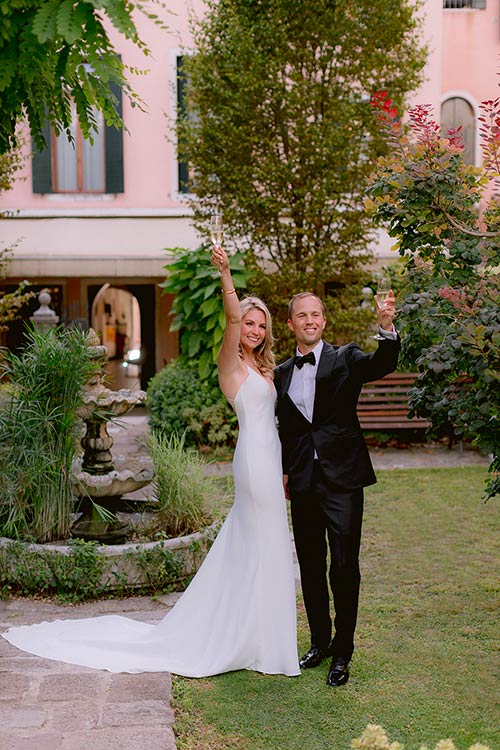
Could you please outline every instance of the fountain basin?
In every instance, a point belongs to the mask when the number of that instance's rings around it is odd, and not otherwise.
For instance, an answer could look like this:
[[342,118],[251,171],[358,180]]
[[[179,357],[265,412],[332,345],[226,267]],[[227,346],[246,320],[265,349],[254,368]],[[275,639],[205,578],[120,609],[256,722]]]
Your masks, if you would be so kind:
[[113,417],[118,417],[127,414],[133,407],[146,401],[146,391],[138,390],[121,389],[117,391],[113,391],[100,385],[96,388],[90,388],[85,393],[83,397],[83,403],[78,410],[78,414],[83,420],[90,419],[95,415],[96,411],[101,411]]
[[[132,593],[139,589],[153,593],[171,587],[184,588],[180,583],[195,574],[203,561],[217,533],[220,523],[219,520],[197,532],[184,536],[158,541],[139,543],[130,542],[118,545],[99,545],[95,547],[95,553],[103,563],[99,580],[92,582],[98,596],[115,591]],[[29,565],[36,569],[38,581],[42,570],[46,576],[52,575],[52,569],[58,569],[57,558],[68,558],[74,553],[70,544],[32,544],[0,537],[0,565],[7,585],[16,590],[16,577],[22,576],[23,581],[28,577],[21,568]],[[44,590],[62,594],[61,585],[65,582],[54,578]],[[41,590],[38,583],[27,595],[39,595]],[[88,580],[82,580],[82,586],[88,590]],[[18,564],[21,556],[23,565]],[[56,557],[56,564],[50,563]],[[170,574],[166,569],[167,561]]]
[[153,464],[150,458],[146,456],[140,458],[128,459],[122,455],[114,459],[114,469],[105,474],[93,474],[81,468],[81,461],[73,467],[73,487],[75,495],[82,497],[90,496],[98,502],[101,497],[120,496],[124,494],[133,492],[150,484],[154,476]]

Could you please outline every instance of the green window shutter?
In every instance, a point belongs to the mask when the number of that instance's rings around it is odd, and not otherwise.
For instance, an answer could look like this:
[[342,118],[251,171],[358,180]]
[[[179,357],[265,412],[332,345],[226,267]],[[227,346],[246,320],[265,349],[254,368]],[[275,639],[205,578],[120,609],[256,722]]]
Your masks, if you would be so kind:
[[39,151],[33,141],[32,170],[32,191],[36,194],[45,194],[53,192],[52,179],[51,141],[51,131],[50,124],[47,120],[43,129],[43,135],[47,143],[47,147]]
[[[183,56],[177,56],[177,107],[178,117],[183,117],[186,113],[187,81],[183,65]],[[190,188],[189,183],[189,167],[186,162],[178,160],[178,191],[181,193],[188,193]]]
[[[123,130],[110,126],[105,126],[105,185],[106,193],[113,194],[124,192],[123,148]],[[111,89],[117,99],[117,111],[122,117],[122,92],[120,87],[115,84],[111,84]]]

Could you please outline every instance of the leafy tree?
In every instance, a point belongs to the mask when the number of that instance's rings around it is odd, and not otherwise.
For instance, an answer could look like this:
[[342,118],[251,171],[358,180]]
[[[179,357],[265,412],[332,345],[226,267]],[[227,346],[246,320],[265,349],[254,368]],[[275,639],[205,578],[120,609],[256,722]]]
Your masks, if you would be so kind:
[[248,262],[253,274],[251,287],[265,299],[278,319],[286,318],[284,300],[305,287],[322,293],[324,281],[348,288],[358,283],[371,254],[367,246],[374,230],[362,207],[362,194],[375,157],[383,147],[383,140],[369,103],[372,94],[383,86],[390,87],[399,106],[419,82],[426,55],[418,40],[419,24],[414,1],[361,0],[340,2],[326,0],[220,0],[208,3],[207,15],[194,31],[196,54],[184,59],[187,88],[187,108],[177,127],[181,157],[190,164],[195,220],[201,228],[208,214],[217,205],[223,213],[228,235],[249,255]]
[[[148,54],[148,48],[140,41],[132,16],[134,7],[146,12],[145,3],[126,0],[0,0],[0,154],[7,153],[16,142],[16,126],[26,115],[37,147],[42,149],[45,144],[42,131],[47,116],[57,135],[64,130],[70,138],[71,100],[75,102],[81,128],[85,137],[90,138],[96,129],[95,107],[103,112],[107,124],[119,127],[123,124],[115,108],[116,100],[110,88],[111,83],[120,84],[134,105],[140,105],[140,100],[126,80],[126,69],[109,38],[105,25],[108,20],[124,37],[133,41]],[[158,21],[156,14],[148,12],[149,16]]]
[[[172,260],[165,267],[168,272],[166,280],[160,285],[165,293],[170,293],[174,295],[172,307],[173,319],[170,330],[181,332],[180,345],[180,360],[186,364],[195,359],[202,380],[215,376],[218,351],[223,337],[225,318],[219,278],[210,261],[210,251],[203,246],[194,251],[177,248],[166,250]],[[243,265],[243,259],[241,253],[236,253],[229,258],[235,289],[244,289],[249,275]]]
[[430,417],[435,429],[449,424],[459,438],[465,437],[492,456],[486,490],[487,499],[500,492],[500,204],[498,193],[488,199],[486,192],[490,182],[500,180],[500,100],[482,102],[483,168],[477,168],[464,163],[459,128],[442,137],[428,104],[411,109],[409,131],[403,127],[384,91],[374,102],[380,112],[384,129],[390,133],[391,147],[389,155],[380,158],[365,205],[388,229],[390,235],[397,238],[398,252],[406,261],[405,289],[398,326],[402,333],[402,359],[410,366],[416,364],[421,372],[410,399],[411,412]]

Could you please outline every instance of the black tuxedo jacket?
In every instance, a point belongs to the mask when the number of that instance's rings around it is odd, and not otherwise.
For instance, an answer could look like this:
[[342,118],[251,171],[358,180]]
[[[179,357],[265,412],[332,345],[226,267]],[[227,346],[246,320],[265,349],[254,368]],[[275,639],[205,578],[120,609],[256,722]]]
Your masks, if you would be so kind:
[[283,473],[288,474],[290,491],[292,498],[307,494],[311,483],[314,455],[315,450],[324,475],[334,487],[347,490],[359,488],[375,483],[376,479],[356,412],[358,398],[363,383],[381,378],[396,369],[400,346],[399,336],[397,340],[387,339],[381,340],[375,353],[365,354],[354,342],[340,347],[324,343],[317,371],[313,419],[311,424],[301,413],[288,395],[294,364],[293,357],[277,367],[274,375],[278,398],[277,407],[279,432],[282,445]]

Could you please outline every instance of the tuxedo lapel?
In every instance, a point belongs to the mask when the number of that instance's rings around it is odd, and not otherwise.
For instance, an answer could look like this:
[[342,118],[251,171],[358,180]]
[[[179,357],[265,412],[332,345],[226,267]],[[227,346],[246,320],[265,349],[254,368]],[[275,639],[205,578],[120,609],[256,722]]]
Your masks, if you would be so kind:
[[295,358],[292,357],[281,365],[280,369],[279,397],[284,407],[288,410],[292,410],[299,418],[307,423],[307,420],[290,397],[288,393],[292,378]]
[[321,409],[322,392],[321,383],[327,379],[331,374],[333,370],[337,356],[337,351],[338,347],[335,347],[325,341],[320,358],[316,375],[316,383],[314,404],[313,411],[313,423],[318,408]]
[[294,356],[281,365],[280,369],[281,373],[281,385],[280,389],[281,391],[280,395],[283,399],[287,395],[290,385],[292,377],[294,364]]

